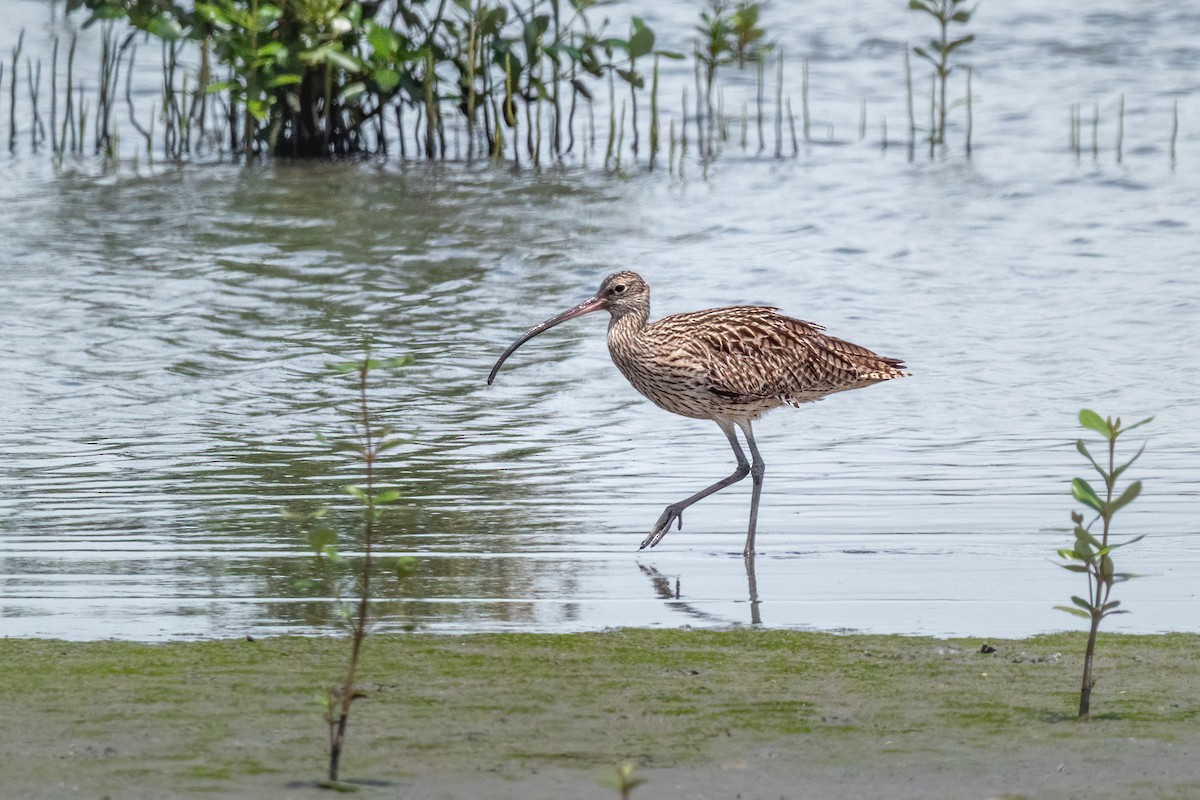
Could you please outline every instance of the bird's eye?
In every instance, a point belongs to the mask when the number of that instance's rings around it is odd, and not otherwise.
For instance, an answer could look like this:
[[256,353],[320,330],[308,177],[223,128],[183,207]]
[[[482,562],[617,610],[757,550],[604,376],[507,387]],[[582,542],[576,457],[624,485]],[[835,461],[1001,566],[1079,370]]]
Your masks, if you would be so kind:
[[621,294],[625,292],[627,288],[625,284],[619,284],[614,287],[614,293]]

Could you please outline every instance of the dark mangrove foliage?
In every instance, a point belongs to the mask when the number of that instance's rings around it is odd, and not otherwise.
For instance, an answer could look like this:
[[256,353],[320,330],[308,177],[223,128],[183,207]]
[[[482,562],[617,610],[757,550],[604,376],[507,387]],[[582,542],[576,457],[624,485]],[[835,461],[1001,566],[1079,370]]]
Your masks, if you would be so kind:
[[[615,100],[616,84],[629,87],[636,129],[637,93],[647,85],[647,65],[661,56],[682,58],[682,54],[655,49],[655,33],[637,16],[622,33],[607,30],[608,20],[597,25],[589,15],[603,0],[269,0],[207,0],[187,4],[166,0],[69,0],[68,9],[90,11],[87,23],[125,19],[136,31],[113,43],[117,63],[140,31],[161,40],[172,65],[181,48],[196,47],[199,67],[190,94],[164,97],[164,114],[179,128],[202,126],[210,102],[217,104],[225,146],[235,152],[305,157],[387,151],[389,141],[414,141],[420,156],[447,157],[447,116],[457,116],[456,131],[466,130],[465,156],[502,155],[510,145],[516,158],[523,149],[531,161],[567,153],[576,146],[575,116],[598,88],[607,88]],[[764,35],[757,25],[760,3],[711,0],[707,14],[722,21],[723,45],[741,61],[755,56],[754,43]],[[416,135],[389,138],[388,125]]]

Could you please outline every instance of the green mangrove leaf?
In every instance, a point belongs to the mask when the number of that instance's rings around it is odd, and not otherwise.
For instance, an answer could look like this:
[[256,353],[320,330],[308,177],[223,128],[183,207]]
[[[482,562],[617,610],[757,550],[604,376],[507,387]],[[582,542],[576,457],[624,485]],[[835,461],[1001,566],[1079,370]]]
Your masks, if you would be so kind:
[[387,57],[392,57],[400,48],[400,38],[399,34],[386,27],[372,21],[367,24],[367,40],[374,52]]
[[375,502],[378,504],[384,504],[394,502],[402,497],[401,492],[397,489],[389,489],[379,493],[376,498]]
[[572,78],[571,83],[576,92],[577,92],[587,100],[589,101],[593,100],[593,96],[589,88],[578,78]]
[[[366,92],[366,86],[364,82],[360,81],[355,81],[346,85],[339,94],[339,98],[343,100],[352,100],[362,95]],[[397,83],[400,77],[397,74]]]
[[1141,456],[1145,449],[1145,445],[1144,443],[1134,457],[1124,464],[1114,469],[1113,474],[1113,480],[1117,479],[1125,471]]
[[628,44],[629,55],[632,60],[652,52],[656,34],[651,29],[643,27],[638,27],[639,20],[635,17],[635,28],[637,28],[631,37]]
[[1087,566],[1082,564],[1060,564],[1057,565],[1072,572],[1085,573],[1089,571]]
[[266,43],[257,49],[256,54],[259,58],[264,59],[278,60],[281,53],[285,58],[287,54],[287,49],[283,43],[276,41]]
[[164,14],[158,14],[148,20],[144,27],[148,33],[164,40],[173,41],[179,39],[182,35],[183,31],[179,21],[172,17],[169,17]]
[[1114,549],[1135,543],[1145,538],[1146,534],[1142,534],[1123,542],[1111,544],[1109,549]]
[[1095,412],[1089,409],[1084,409],[1079,412],[1079,421],[1082,426],[1097,432],[1107,438],[1110,436],[1111,432],[1108,426],[1102,418]]
[[1085,457],[1103,478],[1107,475],[1106,471],[1102,468],[1089,451],[1082,439],[1077,439],[1076,444],[1077,451]]
[[1151,416],[1140,421],[1132,425],[1125,427],[1121,429],[1120,433],[1125,433],[1138,427],[1142,426],[1150,422],[1155,418]]
[[260,122],[267,118],[267,103],[260,99],[247,99],[245,105],[247,110],[256,120]]
[[204,91],[208,94],[212,94],[241,89],[240,85],[236,82],[231,80],[226,80],[207,84]]
[[397,438],[379,442],[376,446],[375,449],[376,454],[378,454],[401,446],[407,443],[405,440]]
[[940,66],[939,60],[935,58],[922,48],[914,46],[913,51],[916,55],[928,61],[936,67]]
[[274,88],[282,86],[299,84],[302,80],[302,75],[295,73],[281,73],[270,78],[265,84],[265,88]]
[[[1081,561],[1086,560],[1073,549],[1067,549],[1058,549],[1057,552],[1060,557],[1069,560],[1077,560]],[[1059,565],[1063,567],[1067,565]]]
[[634,70],[629,70],[619,69],[615,71],[621,78],[636,88],[644,88],[644,82],[642,76]]
[[412,576],[416,573],[417,559],[412,556],[402,556],[397,558],[394,567],[394,573],[397,578],[402,580]]
[[1133,501],[1140,494],[1142,487],[1142,482],[1139,480],[1130,484],[1112,504],[1112,512],[1116,511]]
[[1080,502],[1103,514],[1105,511],[1105,505],[1087,482],[1079,478],[1075,478],[1072,482],[1072,494],[1075,499]]
[[1081,541],[1086,543],[1095,548],[1099,548],[1103,547],[1103,543],[1086,529],[1077,525],[1074,530],[1074,533],[1077,543]]
[[969,34],[966,36],[948,43],[945,48],[944,53],[947,54],[964,45],[968,44],[974,40],[974,34]]
[[216,27],[223,28],[227,28],[231,26],[231,21],[224,11],[217,6],[211,3],[201,2],[197,2],[194,9],[196,15],[205,21]]
[[1088,601],[1078,596],[1072,596],[1071,600],[1076,606],[1089,612],[1091,611],[1092,607]]
[[1061,605],[1057,605],[1053,608],[1090,620],[1091,616],[1090,612],[1086,612],[1074,607]]
[[312,529],[308,532],[306,539],[308,546],[318,555],[324,555],[328,549],[332,548],[336,544],[337,536],[336,531],[330,527],[326,526],[320,526]]
[[351,484],[343,486],[343,491],[364,503],[369,503],[370,501],[366,491],[355,485]]

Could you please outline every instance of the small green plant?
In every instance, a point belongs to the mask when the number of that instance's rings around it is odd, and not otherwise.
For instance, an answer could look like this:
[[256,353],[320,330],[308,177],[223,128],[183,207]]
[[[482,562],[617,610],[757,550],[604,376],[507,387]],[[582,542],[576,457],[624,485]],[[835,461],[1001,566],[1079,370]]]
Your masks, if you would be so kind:
[[[344,749],[351,704],[365,695],[355,687],[363,645],[373,620],[371,605],[375,580],[386,576],[376,574],[375,553],[382,507],[400,499],[401,492],[395,488],[380,489],[375,468],[383,453],[403,443],[388,426],[375,425],[368,401],[368,377],[373,370],[381,368],[396,369],[412,362],[408,356],[382,361],[366,356],[360,361],[335,364],[331,367],[337,374],[353,374],[356,378],[357,401],[352,417],[353,435],[349,439],[329,442],[334,451],[352,453],[363,466],[363,482],[344,486],[345,491],[357,501],[364,514],[356,563],[350,564],[338,554],[338,531],[327,522],[328,509],[323,506],[311,511],[285,511],[285,517],[299,523],[317,560],[319,573],[329,583],[350,632],[350,652],[344,675],[339,684],[329,688],[318,697],[324,708],[329,737],[328,779],[320,784],[325,788],[352,792],[356,786],[339,781],[340,760]],[[413,557],[401,557],[392,565],[391,580],[401,584],[416,571]],[[353,596],[349,603],[343,601],[348,586]]]
[[944,144],[947,113],[946,88],[948,78],[954,69],[950,64],[950,56],[956,50],[974,40],[974,35],[970,34],[952,39],[949,32],[952,24],[966,25],[979,6],[967,10],[963,5],[966,0],[909,0],[909,9],[929,14],[937,21],[939,28],[939,37],[930,40],[929,49],[918,46],[913,46],[913,52],[930,63],[934,70],[935,109],[936,113],[930,134],[930,144]]
[[703,78],[706,118],[708,122],[710,143],[716,120],[713,103],[713,88],[718,69],[736,62],[740,68],[749,60],[758,60],[771,46],[762,41],[766,31],[758,24],[763,2],[735,2],[729,0],[708,0],[708,9],[700,12],[700,23],[694,28],[698,35],[695,52]]
[[645,783],[645,779],[634,775],[634,765],[630,762],[625,762],[617,766],[613,776],[602,779],[599,783],[602,787],[611,789],[617,793],[622,800],[629,800],[634,789]]
[[[1089,716],[1091,692],[1095,682],[1093,675],[1093,661],[1098,628],[1103,617],[1126,611],[1119,610],[1120,601],[1109,599],[1114,584],[1129,579],[1132,574],[1116,572],[1111,554],[1115,549],[1143,539],[1141,535],[1120,543],[1110,541],[1111,525],[1116,513],[1135,499],[1141,493],[1142,481],[1130,482],[1120,494],[1116,493],[1117,480],[1142,454],[1144,446],[1127,462],[1119,466],[1115,464],[1116,441],[1120,435],[1150,422],[1152,417],[1123,428],[1119,417],[1103,419],[1093,411],[1085,409],[1078,414],[1081,426],[1098,433],[1105,438],[1108,451],[1107,468],[1092,455],[1082,439],[1077,440],[1076,448],[1090,463],[1104,481],[1104,489],[1099,493],[1083,478],[1075,478],[1071,485],[1073,498],[1097,514],[1085,527],[1083,513],[1071,512],[1075,540],[1073,548],[1058,550],[1058,555],[1068,562],[1059,565],[1070,571],[1086,574],[1088,583],[1087,597],[1072,596],[1072,605],[1055,607],[1090,621],[1090,630],[1086,648],[1078,717],[1085,720]],[[1101,522],[1101,534],[1097,537],[1091,531],[1097,521]]]
[[760,61],[773,45],[763,41],[767,31],[759,24],[762,9],[766,2],[750,2],[742,0],[734,7],[730,23],[733,36],[733,49],[739,68],[744,68],[748,60]]

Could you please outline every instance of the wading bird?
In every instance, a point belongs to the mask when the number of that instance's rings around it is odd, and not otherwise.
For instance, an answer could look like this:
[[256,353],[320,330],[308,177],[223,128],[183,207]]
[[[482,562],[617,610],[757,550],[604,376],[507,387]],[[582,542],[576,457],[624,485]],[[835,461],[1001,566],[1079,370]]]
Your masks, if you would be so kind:
[[[797,406],[832,394],[908,375],[901,360],[881,356],[865,348],[824,334],[822,326],[788,317],[771,307],[737,306],[671,315],[648,325],[650,296],[648,284],[635,272],[621,271],[606,277],[594,297],[526,331],[499,358],[487,379],[490,386],[506,359],[529,339],[567,320],[602,309],[610,312],[607,344],[613,362],[634,387],[662,409],[691,418],[712,420],[722,429],[734,451],[738,466],[731,475],[681,501],[668,505],[640,547],[655,546],[675,523],[682,527],[682,511],[700,500],[752,475],[752,499],[744,556],[752,558],[764,466],[750,426],[762,413],[784,405]],[[733,426],[741,428],[753,459],[747,461]]]

